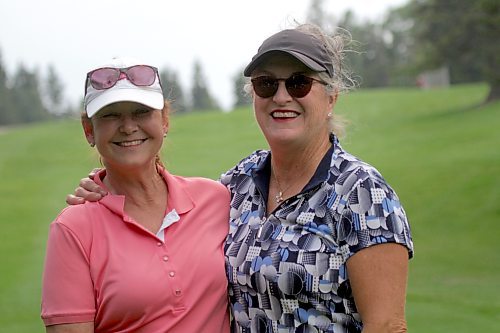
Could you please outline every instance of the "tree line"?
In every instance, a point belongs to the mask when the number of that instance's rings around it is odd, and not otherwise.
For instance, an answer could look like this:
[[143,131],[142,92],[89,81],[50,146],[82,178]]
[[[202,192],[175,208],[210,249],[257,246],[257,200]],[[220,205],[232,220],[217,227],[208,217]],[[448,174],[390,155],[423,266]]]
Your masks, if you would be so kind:
[[[38,69],[31,71],[23,65],[19,65],[13,75],[9,76],[7,72],[0,53],[0,126],[41,121],[78,114],[82,111],[83,100],[76,105],[66,104],[64,97],[64,86],[53,65],[49,65],[45,76],[41,75]],[[162,85],[164,96],[170,100],[175,111],[180,113],[185,112],[220,109],[218,104],[209,91],[207,83],[201,64],[195,60],[192,82],[194,82],[191,91],[191,99],[187,98],[185,93],[181,86],[176,72],[167,68],[160,69],[159,74]]]
[[307,20],[323,27],[328,26],[332,21],[336,26],[347,29],[352,36],[352,52],[348,54],[347,59],[353,72],[359,75],[360,87],[414,86],[418,84],[417,76],[424,71],[445,67],[449,73],[449,80],[451,84],[471,82],[487,82],[490,90],[485,102],[500,99],[500,1],[496,0],[410,0],[404,5],[390,10],[380,22],[361,21],[351,12],[347,12],[337,19],[323,10],[324,0],[312,0],[309,10]]
[[[487,82],[490,90],[485,102],[500,99],[500,42],[500,0],[409,0],[405,5],[392,9],[381,19],[375,21],[361,20],[349,10],[338,17],[324,10],[324,0],[311,0],[306,20],[328,29],[344,29],[350,33],[352,42],[346,59],[361,88],[418,85],[417,78],[422,71],[444,67],[449,73],[450,84],[470,82]],[[63,86],[53,66],[49,65],[46,76],[41,76],[38,70],[30,71],[21,64],[11,76],[7,73],[0,54],[0,125],[6,125],[46,120],[80,112],[81,106],[65,105]],[[200,62],[196,60],[193,66],[192,85],[188,94],[181,86],[176,71],[166,68],[160,69],[160,77],[163,83],[165,97],[170,99],[177,113],[219,109],[219,104],[211,93]],[[240,68],[232,78],[234,107],[248,105],[249,99],[243,91],[245,79]]]

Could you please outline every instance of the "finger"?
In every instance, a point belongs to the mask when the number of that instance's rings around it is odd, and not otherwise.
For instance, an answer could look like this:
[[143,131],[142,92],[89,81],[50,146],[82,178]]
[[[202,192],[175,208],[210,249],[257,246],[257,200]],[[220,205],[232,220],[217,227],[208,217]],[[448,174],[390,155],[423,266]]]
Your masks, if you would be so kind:
[[102,170],[102,168],[94,168],[89,174],[89,178],[92,179],[94,179],[94,177],[98,172]]
[[85,201],[90,201],[94,202],[95,201],[99,201],[104,196],[99,193],[90,191],[89,191],[81,187],[79,187],[75,189],[75,191],[74,195],[81,198]]
[[[88,192],[92,192],[97,193],[103,196],[107,195],[107,192],[103,189],[91,179],[89,178],[84,178],[80,180],[79,187],[85,191]],[[79,193],[83,194],[84,199],[86,194],[86,193],[82,191]],[[77,195],[76,192],[75,190],[75,194]]]
[[69,205],[75,205],[82,204],[86,201],[84,199],[71,194],[70,194],[66,196],[66,203]]

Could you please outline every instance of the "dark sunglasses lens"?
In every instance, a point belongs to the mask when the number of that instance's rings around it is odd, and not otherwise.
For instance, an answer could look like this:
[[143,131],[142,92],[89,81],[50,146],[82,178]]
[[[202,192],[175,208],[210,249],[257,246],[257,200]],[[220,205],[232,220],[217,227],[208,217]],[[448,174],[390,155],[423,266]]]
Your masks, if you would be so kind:
[[276,93],[279,84],[278,80],[272,77],[268,76],[260,76],[262,77],[258,77],[251,80],[254,88],[255,93],[260,97],[263,98],[268,98],[272,96]]
[[310,91],[313,83],[313,79],[304,75],[294,75],[285,80],[285,85],[288,92],[292,97],[297,98],[301,98],[306,96]]
[[101,68],[92,72],[89,79],[92,86],[93,87],[98,90],[107,89],[113,86],[117,81],[120,75],[120,71],[116,69],[110,68]]
[[156,72],[154,68],[149,66],[139,65],[138,66],[134,66],[127,69],[126,73],[128,78],[130,82],[137,86],[149,86],[153,84],[155,80],[156,76]]

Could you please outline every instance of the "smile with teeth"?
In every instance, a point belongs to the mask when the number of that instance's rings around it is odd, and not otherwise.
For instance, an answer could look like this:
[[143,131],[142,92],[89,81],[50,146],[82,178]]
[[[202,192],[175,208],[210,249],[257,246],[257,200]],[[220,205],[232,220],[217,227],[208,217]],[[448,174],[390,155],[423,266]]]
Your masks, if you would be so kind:
[[124,147],[129,147],[139,145],[146,141],[145,139],[141,139],[139,140],[127,141],[115,142],[115,144]]
[[274,118],[295,118],[299,116],[299,113],[291,111],[275,111],[271,113],[271,116]]

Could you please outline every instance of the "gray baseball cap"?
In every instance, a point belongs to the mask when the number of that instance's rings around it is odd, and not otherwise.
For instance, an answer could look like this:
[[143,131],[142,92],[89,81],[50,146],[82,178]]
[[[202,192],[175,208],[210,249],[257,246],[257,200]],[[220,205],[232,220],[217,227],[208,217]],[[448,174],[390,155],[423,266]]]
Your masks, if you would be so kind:
[[249,78],[252,72],[256,69],[269,54],[273,52],[283,52],[291,55],[301,62],[310,69],[316,72],[327,72],[330,77],[333,77],[334,71],[332,62],[323,43],[315,37],[311,35],[295,29],[287,29],[279,32],[266,39],[259,48],[257,54],[253,56],[252,61],[248,64],[244,70],[244,75]]

